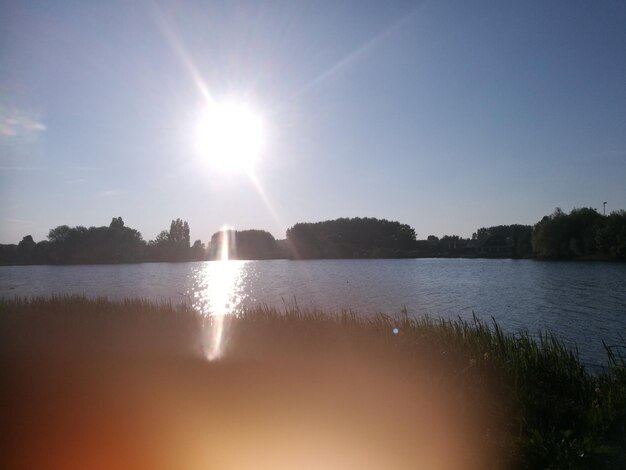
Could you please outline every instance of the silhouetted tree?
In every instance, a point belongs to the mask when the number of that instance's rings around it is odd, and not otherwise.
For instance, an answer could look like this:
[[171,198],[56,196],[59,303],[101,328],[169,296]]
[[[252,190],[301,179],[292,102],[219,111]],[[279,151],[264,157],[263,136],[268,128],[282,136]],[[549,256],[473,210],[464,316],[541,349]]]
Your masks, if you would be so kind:
[[191,259],[195,261],[199,261],[207,259],[206,258],[206,252],[204,244],[200,240],[196,240],[192,246],[191,249]]
[[143,257],[145,244],[139,231],[124,226],[122,218],[115,219],[109,227],[93,227],[87,228],[82,226],[72,227],[65,225],[59,226],[49,231],[48,244],[43,245],[35,251],[41,252],[37,256],[43,256],[45,251],[46,262],[67,264],[78,263],[111,263],[140,261]]
[[384,219],[366,218],[342,218],[334,220],[314,223],[299,223],[287,230],[287,239],[293,252],[293,256],[303,258],[374,258],[411,256],[415,250],[416,235],[414,229],[408,225]]
[[48,240],[53,243],[61,243],[65,241],[69,237],[71,233],[71,228],[66,225],[62,225],[50,230],[48,236]]
[[169,241],[169,232],[165,230],[162,230],[157,236],[154,242],[158,245],[167,245]]
[[112,228],[122,228],[124,227],[124,223],[122,217],[116,217],[118,218],[113,218],[111,222],[109,227]]
[[516,258],[532,257],[531,235],[533,227],[525,225],[514,224],[512,225],[500,225],[496,226],[479,228],[472,236],[472,240],[478,243],[477,248],[477,254],[486,254],[487,252],[492,253],[494,247],[498,248],[497,254],[509,256]]
[[190,238],[189,227],[187,222],[179,218],[172,221],[170,226],[169,237],[170,242],[174,245],[185,245],[189,248]]
[[[479,228],[470,240],[454,235],[446,235],[439,239],[432,234],[425,240],[417,241],[414,229],[407,225],[383,219],[366,218],[340,219],[315,223],[297,223],[287,231],[287,239],[276,241],[270,233],[258,230],[227,232],[231,258],[262,259],[282,257],[321,258],[359,258],[425,256],[500,256],[554,258],[598,258],[620,260],[626,259],[626,212],[621,210],[604,217],[592,208],[573,209],[568,215],[558,208],[552,214],[544,217],[533,227],[515,224]],[[216,256],[220,231],[212,237],[207,250],[199,239],[190,248],[190,231],[188,223],[180,219],[172,220],[169,230],[164,230],[153,240],[146,244],[138,231],[124,225],[122,217],[114,217],[108,226],[92,227],[60,225],[50,230],[47,239],[36,243],[29,234],[17,244],[0,245],[0,264],[53,264],[134,262],[146,260],[175,261],[200,260]]]
[[595,239],[596,245],[601,253],[610,259],[619,260],[626,260],[626,211],[621,210],[613,212],[603,220],[603,225],[596,230]]
[[20,264],[20,259],[18,255],[18,246],[15,244],[4,244],[0,246],[0,263],[5,265],[16,264]]
[[175,260],[185,260],[189,258],[190,244],[190,231],[188,223],[179,218],[175,220],[172,220],[169,233],[169,241],[173,254]]
[[227,237],[229,252],[229,259],[247,259],[251,260],[272,259],[280,257],[281,253],[278,248],[275,238],[268,232],[261,230],[252,230],[234,231],[230,230],[217,232],[212,236],[209,245],[209,259],[218,259],[221,255],[220,251],[224,237]]
[[157,235],[155,239],[148,242],[148,246],[147,253],[148,259],[155,261],[167,261],[172,258],[171,254],[171,250],[169,240],[169,231],[163,230]]
[[34,253],[36,245],[31,235],[26,235],[19,243],[17,247],[17,255],[20,261],[24,263],[29,264],[33,262]]
[[543,217],[534,227],[532,235],[532,246],[535,256],[542,258],[573,258],[591,256],[597,254],[596,235],[606,223],[606,219],[594,209],[588,208],[573,209],[568,215],[558,208],[551,215]]
[[179,218],[171,221],[169,232],[165,230],[159,233],[155,239],[148,244],[149,259],[164,261],[185,261],[191,259],[190,234],[190,229],[188,223]]

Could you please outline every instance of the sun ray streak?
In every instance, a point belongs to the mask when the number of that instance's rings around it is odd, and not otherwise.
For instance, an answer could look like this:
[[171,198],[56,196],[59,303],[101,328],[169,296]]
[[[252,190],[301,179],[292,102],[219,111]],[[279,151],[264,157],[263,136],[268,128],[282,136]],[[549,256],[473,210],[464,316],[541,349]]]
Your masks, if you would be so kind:
[[162,35],[189,73],[194,83],[202,96],[208,105],[213,105],[215,101],[210,92],[206,84],[182,42],[178,37],[173,28],[168,22],[161,8],[154,2],[152,4],[153,15],[157,27]]
[[283,231],[284,226],[280,217],[274,206],[270,200],[267,194],[260,181],[256,175],[252,170],[248,170],[247,174],[252,184],[256,190],[258,192],[259,196],[269,212],[277,226],[279,228]]
[[423,4],[422,3],[411,10],[382,31],[352,51],[341,58],[334,64],[308,82],[298,90],[287,97],[274,107],[274,112],[278,111],[292,101],[305,94],[319,85],[331,77],[339,71],[356,61],[375,45],[379,43],[388,37],[407,23],[414,17],[416,13]]

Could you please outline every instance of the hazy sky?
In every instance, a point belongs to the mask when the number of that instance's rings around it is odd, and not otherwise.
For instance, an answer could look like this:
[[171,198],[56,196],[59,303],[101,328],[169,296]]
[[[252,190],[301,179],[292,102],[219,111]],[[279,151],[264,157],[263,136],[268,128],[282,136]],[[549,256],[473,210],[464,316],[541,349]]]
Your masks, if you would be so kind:
[[[285,229],[297,222],[356,216],[387,218],[413,225],[421,238],[452,233],[468,236],[478,227],[506,223],[533,223],[558,206],[566,210],[579,206],[626,208],[626,1],[437,1],[413,2],[273,1],[269,2],[33,1],[0,2],[0,242],[16,242],[28,233],[40,241],[54,225],[107,225],[115,215],[150,239],[178,216],[189,221],[193,237],[205,241],[225,223],[238,229],[261,228],[283,239]],[[255,172],[260,187],[256,187],[245,172],[224,173],[207,164],[194,145],[195,126],[205,101],[196,83],[199,76],[215,100],[235,99],[246,103],[263,117],[266,142]]]

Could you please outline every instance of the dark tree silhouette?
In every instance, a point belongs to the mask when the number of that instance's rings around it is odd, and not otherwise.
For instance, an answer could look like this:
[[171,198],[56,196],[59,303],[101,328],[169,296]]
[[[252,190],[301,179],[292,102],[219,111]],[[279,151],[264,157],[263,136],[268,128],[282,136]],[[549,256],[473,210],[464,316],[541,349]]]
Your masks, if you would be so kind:
[[190,232],[188,223],[179,218],[171,221],[169,235],[169,243],[172,250],[173,260],[184,260],[189,259],[190,253]]
[[170,227],[169,231],[165,230],[161,231],[154,240],[149,242],[148,247],[148,255],[149,259],[159,261],[185,261],[191,259],[190,235],[190,229],[188,223],[179,218],[171,221]]
[[124,227],[124,223],[122,217],[116,217],[118,218],[113,218],[109,226],[111,228],[122,228]]
[[19,243],[17,247],[17,255],[20,260],[25,263],[30,264],[33,260],[35,252],[36,244],[33,239],[31,235],[26,235]]
[[595,209],[587,208],[573,209],[568,215],[558,208],[550,215],[545,217],[535,225],[532,234],[532,245],[534,256],[541,258],[559,258],[568,259],[593,256],[598,254],[598,246],[596,245],[597,233],[602,231],[607,222],[607,218],[599,214]]
[[600,252],[609,258],[617,260],[626,260],[626,211],[621,210],[613,212],[605,218],[602,227],[598,228],[595,235],[595,242]]
[[532,256],[531,235],[533,230],[532,226],[515,224],[511,225],[500,225],[496,226],[479,228],[472,236],[472,240],[477,243],[476,248],[477,254],[481,255],[492,254],[508,256],[515,258],[526,258]]
[[[277,241],[268,232],[257,230],[229,232],[230,257],[242,259],[301,258],[352,258],[439,257],[528,257],[562,259],[599,259],[626,260],[626,211],[620,210],[603,217],[593,208],[574,209],[568,214],[557,208],[552,214],[544,217],[533,227],[517,224],[478,228],[470,240],[454,235],[446,235],[440,238],[430,234],[426,240],[416,240],[415,230],[408,225],[383,219],[367,218],[340,219],[314,223],[297,223],[287,231],[287,239]],[[58,264],[121,263],[147,261],[178,261],[215,259],[220,233],[214,234],[207,250],[199,239],[190,247],[190,225],[180,218],[171,221],[169,230],[164,230],[153,240],[146,244],[138,231],[126,226],[121,217],[114,217],[109,226],[91,227],[61,225],[51,229],[46,240],[35,243],[32,236],[27,235],[17,244],[0,245],[0,264]]]
[[292,256],[300,258],[369,258],[402,257],[414,255],[416,236],[414,229],[408,225],[384,219],[366,218],[341,218],[317,223],[299,223],[287,230],[287,239],[292,250]]
[[204,244],[200,240],[196,240],[192,246],[190,250],[190,258],[195,261],[201,261],[206,259],[206,252]]
[[278,248],[275,238],[269,232],[261,230],[244,230],[242,231],[223,231],[217,232],[213,235],[209,244],[209,259],[218,259],[220,256],[220,247],[224,236],[228,237],[229,247],[229,259],[248,259],[252,260],[269,259],[274,259],[280,257],[281,253]]
[[49,231],[48,244],[38,245],[34,251],[38,252],[38,257],[44,257],[46,262],[65,264],[82,263],[109,263],[132,262],[140,261],[143,257],[145,244],[140,233],[136,230],[124,226],[122,218],[114,219],[109,227],[93,227],[87,228],[82,226],[72,227],[65,225],[59,226]]

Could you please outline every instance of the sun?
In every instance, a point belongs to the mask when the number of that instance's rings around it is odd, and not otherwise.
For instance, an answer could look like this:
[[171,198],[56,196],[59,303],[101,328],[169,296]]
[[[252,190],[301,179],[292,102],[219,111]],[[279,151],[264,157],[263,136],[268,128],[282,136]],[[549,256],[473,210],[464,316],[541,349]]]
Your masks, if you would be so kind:
[[220,170],[239,170],[250,171],[259,157],[262,149],[263,141],[263,127],[261,118],[244,104],[229,103],[214,103],[204,110],[198,120],[196,130],[196,146],[201,155]]

